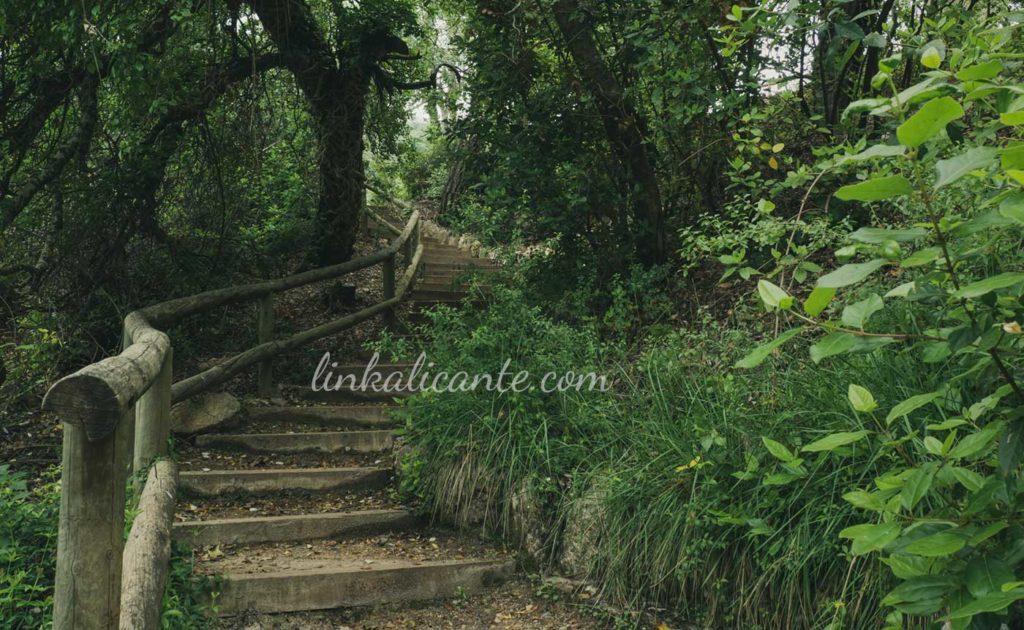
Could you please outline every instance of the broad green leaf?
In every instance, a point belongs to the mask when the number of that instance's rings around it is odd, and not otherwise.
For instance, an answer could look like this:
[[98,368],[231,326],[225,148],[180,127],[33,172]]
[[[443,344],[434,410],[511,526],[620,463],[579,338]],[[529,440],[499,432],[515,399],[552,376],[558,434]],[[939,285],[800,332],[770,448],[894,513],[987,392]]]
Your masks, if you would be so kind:
[[930,69],[937,69],[942,63],[944,56],[943,52],[938,47],[933,45],[928,45],[922,52],[920,60],[922,65]]
[[913,473],[907,477],[900,493],[901,503],[904,509],[908,510],[912,510],[917,504],[927,493],[930,489],[938,468],[937,463],[931,462],[913,471]]
[[937,423],[931,423],[926,425],[926,428],[931,431],[944,431],[967,424],[967,421],[962,418],[953,418]]
[[979,474],[969,469],[961,467],[952,467],[951,470],[954,478],[966,489],[971,492],[977,492],[984,486],[984,478]]
[[968,590],[973,597],[980,597],[995,592],[1002,592],[1002,585],[1015,580],[1015,576],[1007,563],[997,558],[991,557],[975,558],[968,563],[965,574],[965,579]]
[[887,263],[885,259],[878,258],[864,263],[855,263],[847,264],[826,275],[819,278],[816,286],[828,288],[840,288],[859,283],[868,277]]
[[906,151],[906,147],[902,145],[874,145],[858,153],[850,155],[845,155],[837,158],[836,164],[841,165],[848,162],[856,162],[874,159],[904,155]]
[[998,452],[999,468],[1004,476],[1009,477],[1018,467],[1024,455],[1024,420],[1017,419],[1010,423],[1000,438]]
[[886,417],[886,423],[890,424],[896,419],[900,417],[905,416],[931,402],[940,396],[941,392],[931,392],[913,396],[901,402],[893,407]]
[[897,128],[897,136],[901,144],[912,148],[919,146],[944,129],[947,124],[964,116],[964,111],[961,105],[949,95],[926,102],[917,112]]
[[887,98],[867,98],[865,99],[859,99],[852,102],[844,109],[842,119],[845,120],[851,115],[879,108],[891,108],[891,100]]
[[856,507],[863,509],[879,512],[883,511],[885,506],[883,501],[877,493],[871,493],[861,490],[856,490],[844,494],[842,498]]
[[762,437],[762,441],[770,453],[779,460],[787,463],[796,459],[796,456],[784,445],[772,439],[766,437]]
[[852,540],[852,554],[861,555],[882,549],[898,537],[902,528],[896,523],[890,522],[888,523],[855,525],[844,529],[839,532],[839,537]]
[[913,192],[910,182],[904,177],[900,175],[893,175],[875,178],[854,184],[844,186],[835,192],[835,197],[845,201],[878,201],[898,196],[907,195]]
[[793,305],[794,299],[786,291],[769,281],[763,279],[758,282],[758,292],[764,304],[772,308],[777,308],[781,310],[787,310]]
[[954,620],[959,619],[968,618],[978,614],[1002,611],[1018,600],[1024,598],[1024,588],[1017,588],[1007,592],[989,593],[960,608],[953,611],[950,615],[950,619]]
[[932,454],[932,455],[941,457],[945,451],[943,442],[933,436],[929,435],[923,439],[923,444],[928,453]]
[[1018,126],[1024,123],[1024,111],[1018,111],[1016,112],[1004,113],[1000,115],[1000,122],[1005,125],[1010,126]]
[[848,399],[851,405],[856,411],[866,413],[873,411],[879,406],[874,397],[868,389],[856,384],[850,384],[848,388]]
[[778,486],[785,485],[802,477],[802,475],[792,473],[784,472],[782,473],[776,473],[766,476],[762,482],[763,485],[768,486]]
[[978,432],[967,435],[958,442],[949,452],[949,457],[954,460],[972,458],[986,450],[992,443],[1002,430],[1004,425],[998,422],[994,422],[987,425]]
[[824,337],[810,348],[810,355],[815,364],[826,358],[854,350],[856,344],[856,337],[850,333],[844,332],[834,332]]
[[777,348],[781,346],[802,331],[804,327],[798,327],[786,331],[770,342],[760,345],[745,357],[737,362],[734,367],[742,369],[749,369],[759,365]]
[[963,548],[966,544],[966,540],[960,536],[950,533],[942,532],[935,534],[925,536],[910,543],[902,550],[907,553],[927,557],[944,557],[949,556]]
[[957,588],[960,584],[954,576],[922,575],[907,580],[895,588],[882,599],[883,604],[889,606],[895,606],[940,598],[947,593]]
[[1004,170],[1013,169],[1019,169],[1024,168],[1024,143],[1020,143],[1001,149],[999,152],[1001,157],[1000,161],[1000,165]]
[[[1009,523],[1006,520],[993,522],[987,525],[973,535],[968,543],[972,546],[976,546],[994,536],[1005,529],[1009,527]],[[1009,589],[1004,584],[1002,589],[1004,592]],[[1014,588],[1017,586],[1012,586],[1009,588]]]
[[884,308],[884,303],[881,297],[876,294],[871,294],[868,298],[845,307],[842,313],[842,322],[845,326],[853,328],[863,329],[873,314]]
[[915,252],[901,261],[900,265],[906,268],[911,268],[928,264],[939,258],[942,250],[938,247],[928,247]]
[[860,242],[872,244],[880,244],[889,240],[900,242],[912,241],[927,236],[928,231],[922,228],[891,229],[863,227],[850,234],[850,239]]
[[857,41],[862,40],[865,36],[863,29],[855,22],[851,20],[845,20],[835,23],[835,29],[838,36]]
[[809,295],[803,304],[804,311],[811,317],[816,317],[821,314],[828,305],[836,293],[836,289],[832,288],[816,287]]
[[1000,203],[999,210],[1000,215],[1019,223],[1024,223],[1024,193],[1019,192],[1011,194]]
[[887,39],[884,33],[878,32],[873,32],[866,35],[862,41],[865,46],[879,48],[885,48],[887,44]]
[[831,451],[839,447],[854,443],[861,440],[870,433],[867,431],[857,431],[853,432],[840,432],[829,435],[821,439],[815,441],[801,448],[801,452],[824,452]]
[[988,168],[996,159],[998,155],[997,150],[989,147],[974,147],[964,153],[949,159],[939,160],[936,165],[937,177],[934,188],[938,189],[956,181],[971,171]]
[[964,298],[969,299],[979,297],[993,291],[1010,287],[1020,283],[1024,281],[1024,273],[1016,272],[1006,272],[966,285],[951,295],[955,298]]
[[[891,568],[895,576],[903,580],[909,580],[916,577],[928,576],[929,572],[934,560],[919,557],[893,553],[886,558],[879,558],[883,564],[885,564]],[[951,581],[955,582],[955,578],[947,577]]]
[[901,297],[907,297],[917,284],[913,281],[904,283],[895,287],[885,294],[884,298]]
[[956,73],[956,78],[961,81],[975,81],[992,79],[998,75],[1003,69],[1003,65],[998,59],[976,64],[963,68]]

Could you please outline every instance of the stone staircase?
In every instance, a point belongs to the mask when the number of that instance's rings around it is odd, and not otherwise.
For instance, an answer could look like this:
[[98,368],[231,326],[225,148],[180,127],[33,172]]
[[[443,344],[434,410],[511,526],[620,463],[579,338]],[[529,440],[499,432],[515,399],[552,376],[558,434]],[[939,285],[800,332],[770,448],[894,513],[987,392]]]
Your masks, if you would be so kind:
[[[233,424],[230,432],[203,434],[175,448],[181,468],[179,511],[173,537],[196,548],[197,572],[218,577],[216,604],[219,614],[280,613],[362,606],[462,596],[502,582],[514,574],[515,562],[509,553],[451,533],[432,529],[393,499],[393,454],[397,434],[390,414],[395,396],[351,391],[313,392],[307,387],[282,388],[296,404],[248,404],[243,422]],[[466,288],[458,283],[460,275],[470,268],[494,269],[494,261],[474,257],[460,248],[424,238],[423,274],[411,297],[413,311],[441,303],[456,303],[466,298]],[[409,364],[379,365],[384,372],[409,370]],[[361,373],[363,366],[351,364],[338,369]]]

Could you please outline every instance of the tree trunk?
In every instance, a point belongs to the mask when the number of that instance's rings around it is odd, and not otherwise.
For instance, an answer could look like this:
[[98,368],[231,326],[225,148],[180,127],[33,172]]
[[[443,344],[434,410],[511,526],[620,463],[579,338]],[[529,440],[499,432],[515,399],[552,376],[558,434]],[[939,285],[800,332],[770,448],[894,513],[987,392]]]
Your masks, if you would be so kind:
[[651,152],[643,136],[644,121],[601,56],[590,28],[579,17],[580,8],[577,0],[557,0],[554,5],[554,15],[566,45],[597,108],[613,152],[627,174],[631,197],[634,203],[635,223],[634,234],[638,256],[645,264],[656,264],[665,261],[666,248],[660,189],[650,156]]
[[317,216],[321,239],[317,259],[318,264],[327,265],[348,261],[351,257],[363,206],[365,177],[363,157],[364,147],[365,102],[369,91],[369,78],[357,68],[340,74],[336,83],[317,99],[309,98],[315,114],[321,141],[319,162],[321,181]]
[[365,113],[365,100],[369,90],[369,76],[359,59],[340,67],[311,10],[304,0],[249,0],[262,25],[273,41],[310,105],[320,139],[319,168],[321,177],[318,210],[319,241],[315,251],[316,262],[322,265],[344,262],[351,258],[364,198],[363,134]]

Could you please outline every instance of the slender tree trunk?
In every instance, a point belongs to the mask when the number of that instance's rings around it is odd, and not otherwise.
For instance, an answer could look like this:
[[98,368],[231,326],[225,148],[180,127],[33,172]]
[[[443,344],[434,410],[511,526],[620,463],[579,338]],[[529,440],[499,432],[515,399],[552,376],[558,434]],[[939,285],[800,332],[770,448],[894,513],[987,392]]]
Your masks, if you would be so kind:
[[661,193],[651,159],[651,150],[643,137],[644,121],[601,56],[589,26],[581,20],[579,3],[575,0],[557,0],[554,5],[554,16],[570,54],[598,110],[614,155],[627,174],[634,206],[636,248],[640,260],[647,264],[656,264],[665,261],[666,250]]

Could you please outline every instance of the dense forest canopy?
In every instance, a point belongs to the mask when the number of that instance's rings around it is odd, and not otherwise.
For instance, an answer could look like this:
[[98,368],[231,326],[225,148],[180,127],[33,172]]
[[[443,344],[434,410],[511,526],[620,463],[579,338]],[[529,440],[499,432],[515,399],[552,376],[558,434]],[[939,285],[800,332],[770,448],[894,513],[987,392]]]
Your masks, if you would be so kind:
[[[615,398],[450,398],[410,403],[420,458],[408,463],[410,491],[437,512],[467,508],[442,486],[452,459],[474,456],[470,486],[499,485],[505,499],[532,483],[561,533],[570,497],[600,495],[608,534],[596,539],[591,577],[619,604],[651,603],[712,625],[744,627],[992,627],[1019,622],[1024,556],[1019,512],[1024,392],[1021,375],[1024,72],[1024,5],[1008,0],[771,0],[736,4],[707,0],[226,0],[6,0],[0,9],[0,420],[33,410],[54,378],[117,349],[123,314],[152,302],[353,259],[366,209],[392,197],[408,201],[433,222],[499,252],[505,271],[485,314],[441,310],[427,336],[436,357],[482,364],[509,351],[533,367],[565,363],[617,371]],[[189,329],[182,344],[198,348],[222,331]],[[499,506],[484,527],[507,535],[509,511]],[[473,434],[451,419],[472,416],[483,425]],[[401,356],[402,343],[385,339],[379,347]]]

